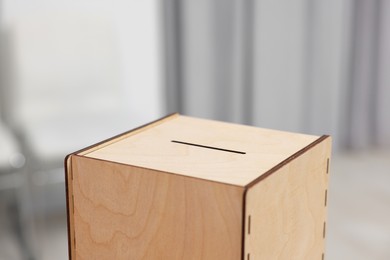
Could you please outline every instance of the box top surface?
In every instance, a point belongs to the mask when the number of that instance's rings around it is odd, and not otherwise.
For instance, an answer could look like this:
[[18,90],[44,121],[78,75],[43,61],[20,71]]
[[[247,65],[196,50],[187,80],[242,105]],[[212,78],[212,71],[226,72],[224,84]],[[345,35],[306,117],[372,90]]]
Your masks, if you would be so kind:
[[273,130],[182,116],[176,114],[125,134],[79,153],[83,156],[146,168],[186,176],[240,186],[246,186],[274,167],[317,140],[319,136],[314,136]]

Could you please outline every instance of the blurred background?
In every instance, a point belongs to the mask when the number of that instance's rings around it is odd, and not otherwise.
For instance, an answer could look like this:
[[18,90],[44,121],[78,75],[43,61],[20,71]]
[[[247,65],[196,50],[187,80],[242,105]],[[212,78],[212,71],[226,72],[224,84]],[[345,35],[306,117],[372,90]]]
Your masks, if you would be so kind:
[[316,135],[331,134],[333,138],[332,172],[330,185],[326,259],[390,259],[390,1],[380,0],[222,0],[109,0],[0,0],[0,259],[68,259],[63,159],[66,154],[176,111],[188,115]]

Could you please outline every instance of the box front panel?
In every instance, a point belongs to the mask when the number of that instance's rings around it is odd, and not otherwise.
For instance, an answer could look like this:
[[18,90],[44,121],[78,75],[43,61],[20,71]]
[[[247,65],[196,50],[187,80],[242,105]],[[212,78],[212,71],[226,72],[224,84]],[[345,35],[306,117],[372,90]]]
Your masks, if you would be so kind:
[[237,260],[241,258],[242,242],[242,214],[243,188],[155,171],[78,156],[74,156],[72,164],[73,178],[72,182],[74,207],[71,227],[74,238],[71,248],[75,259],[214,259],[232,259]]
[[327,191],[331,138],[327,138],[290,161],[267,177],[260,181],[249,189],[246,196],[245,258],[252,260],[285,259],[308,260],[323,259],[326,221]]

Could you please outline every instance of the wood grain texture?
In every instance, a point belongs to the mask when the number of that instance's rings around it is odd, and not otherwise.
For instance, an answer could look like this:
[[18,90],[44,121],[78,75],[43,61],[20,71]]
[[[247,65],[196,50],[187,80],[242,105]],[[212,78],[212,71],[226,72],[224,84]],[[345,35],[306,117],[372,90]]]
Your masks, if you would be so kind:
[[[236,185],[243,187],[286,159],[316,140],[319,136],[313,136],[266,129],[181,116],[177,116],[165,122],[143,130],[85,154],[89,157],[158,170],[201,179]],[[240,154],[176,143],[172,140],[200,145],[245,152],[245,154]]]
[[188,259],[227,259],[240,259],[242,250],[242,228],[243,188],[236,186],[212,182],[110,162],[79,156],[72,156],[72,191],[74,198],[74,212],[72,226],[75,243],[72,248],[72,259]]
[[71,259],[202,259],[246,260],[271,259],[321,259],[324,249],[328,174],[331,140],[326,136],[319,137],[186,117],[175,114],[105,141],[68,156],[66,162],[67,197],[70,255]]
[[326,200],[328,180],[327,162],[330,155],[331,139],[327,138],[253,186],[249,188],[246,194],[245,235],[245,258],[252,260],[285,259],[309,260],[321,258],[324,251],[324,224],[326,220]]

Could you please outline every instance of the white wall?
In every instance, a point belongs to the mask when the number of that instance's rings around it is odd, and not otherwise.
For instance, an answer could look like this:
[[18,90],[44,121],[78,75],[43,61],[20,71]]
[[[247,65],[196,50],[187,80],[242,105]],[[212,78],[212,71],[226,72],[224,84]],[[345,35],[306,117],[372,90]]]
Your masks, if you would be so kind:
[[162,65],[161,31],[160,2],[156,0],[146,0],[142,1],[132,0],[69,0],[65,1],[43,0],[3,0],[1,10],[2,28],[8,31],[18,19],[31,16],[42,16],[60,13],[77,13],[81,15],[91,15],[100,16],[112,22],[117,49],[120,65],[120,83],[123,93],[123,100],[117,100],[124,103],[127,114],[134,115],[138,123],[150,121],[164,114],[164,103],[162,97]]

